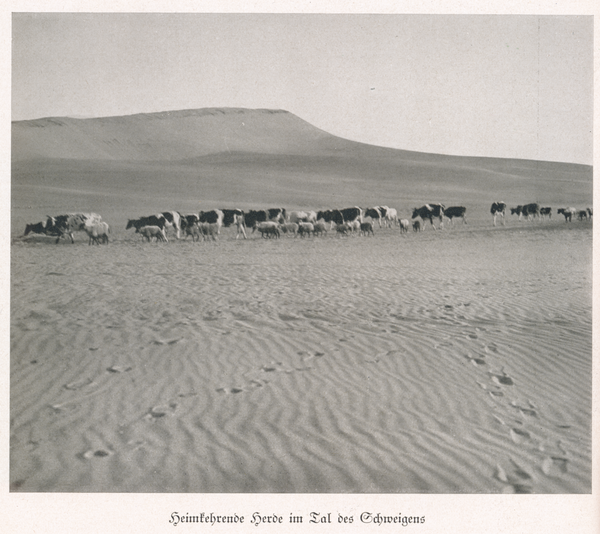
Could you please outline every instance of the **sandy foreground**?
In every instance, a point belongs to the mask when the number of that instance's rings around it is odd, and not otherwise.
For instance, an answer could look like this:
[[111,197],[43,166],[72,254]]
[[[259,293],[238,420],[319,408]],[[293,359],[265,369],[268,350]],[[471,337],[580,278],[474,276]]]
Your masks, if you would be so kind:
[[492,227],[490,221],[402,236],[398,229],[376,229],[375,237],[322,238],[236,241],[232,230],[224,229],[219,242],[142,243],[132,234],[116,228],[110,245],[90,247],[82,233],[75,242],[56,245],[46,239],[14,240],[11,247],[10,482],[12,491],[106,492],[489,493],[590,493],[592,469],[592,223],[557,220]]

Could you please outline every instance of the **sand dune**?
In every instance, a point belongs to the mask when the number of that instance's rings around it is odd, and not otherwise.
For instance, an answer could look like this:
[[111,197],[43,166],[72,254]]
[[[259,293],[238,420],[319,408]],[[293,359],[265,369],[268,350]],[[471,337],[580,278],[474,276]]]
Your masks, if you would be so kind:
[[[549,223],[524,230],[468,228],[403,236],[393,229],[381,230],[373,237],[237,241],[226,232],[218,243],[143,244],[122,231],[107,247],[21,243],[13,245],[11,381],[11,488],[26,491],[113,491],[236,492],[583,493],[591,491],[591,271],[591,227]],[[550,252],[574,261],[541,262]]]
[[[516,204],[534,201],[551,206],[591,206],[592,168],[560,163],[443,156],[372,147],[330,136],[285,111],[212,109],[100,119],[46,119],[13,123],[11,294],[10,486],[12,491],[118,492],[591,493],[592,222],[554,219],[528,223],[509,216],[506,225],[493,227],[488,206],[497,199]],[[387,204],[408,218],[412,207],[430,201],[466,205],[469,223],[402,236],[398,228],[377,228],[373,237],[261,240],[254,234],[247,240],[235,240],[233,231],[225,229],[217,242],[142,243],[125,225],[128,218],[168,210],[189,212],[220,207],[309,209]],[[82,234],[72,244],[41,237],[21,239],[25,225],[51,213],[98,212],[113,228],[109,245],[91,248]]]

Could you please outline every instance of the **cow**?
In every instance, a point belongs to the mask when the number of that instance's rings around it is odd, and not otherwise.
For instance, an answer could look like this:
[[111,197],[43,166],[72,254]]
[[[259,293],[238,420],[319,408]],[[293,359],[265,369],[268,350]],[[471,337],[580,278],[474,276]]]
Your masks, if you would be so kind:
[[313,223],[305,222],[300,221],[302,222],[297,223],[298,225],[298,233],[302,238],[306,234],[310,237],[311,234],[314,234],[314,227]]
[[433,221],[433,217],[439,218],[440,224],[440,228],[443,228],[444,204],[433,203],[431,204],[427,204],[419,208],[414,208],[413,210],[412,219],[421,218],[423,222],[423,230],[424,226],[425,220],[429,220],[435,231],[436,228]]
[[528,220],[532,220],[536,217],[539,217],[540,213],[540,208],[539,204],[535,203],[529,203],[531,204],[524,205],[522,211],[522,215],[528,218],[526,219]]
[[60,237],[60,231],[55,227],[53,218],[48,216],[46,220],[33,224],[27,224],[23,236],[24,237],[28,236],[30,233],[49,236],[56,237]]
[[540,209],[538,203],[533,203],[525,205],[520,205],[515,208],[511,208],[511,215],[517,214],[520,221],[523,215],[528,219],[526,220],[531,220],[539,215]]
[[149,243],[152,237],[156,237],[156,241],[161,241],[168,242],[164,226],[162,227],[155,225],[149,225],[136,228],[136,232],[142,236],[142,242],[145,238]]
[[186,215],[181,215],[180,221],[181,223],[181,230],[185,232],[185,237],[186,239],[190,234],[195,242],[195,237],[198,237],[199,233],[198,223],[199,223],[199,214],[188,214]]
[[176,238],[180,240],[181,228],[181,214],[176,211],[168,211],[160,213],[165,219],[165,234],[166,232],[166,228],[172,228],[175,230]]
[[89,237],[88,245],[92,245],[94,243],[100,245],[101,242],[105,244],[109,243],[108,233],[110,233],[110,229],[109,225],[105,222],[91,222],[85,225],[84,229]]
[[373,225],[374,224],[370,221],[365,221],[367,222],[360,223],[360,228],[359,235],[369,236],[368,235],[374,236]]
[[505,223],[505,214],[507,206],[505,202],[494,202],[491,207],[490,211],[493,217],[493,223],[496,227],[496,217],[499,216],[502,218],[502,223],[504,227]]
[[[245,226],[248,228],[254,227],[257,223],[271,221],[281,223],[286,222],[282,215],[286,211],[282,208],[277,208],[270,210],[251,210],[244,214]],[[275,215],[271,218],[271,214]]]
[[381,221],[383,217],[382,211],[380,207],[373,207],[371,208],[366,208],[363,212],[363,217],[368,217],[372,219],[373,221],[377,221],[379,225],[380,229],[382,225]]
[[363,210],[358,207],[353,207],[349,208],[346,208],[339,210],[342,213],[343,221],[347,223],[357,221],[363,221]]
[[591,219],[593,214],[593,209],[589,207],[588,206],[587,210],[589,218]]
[[242,235],[246,240],[247,236],[246,232],[245,215],[243,210],[237,209],[220,209],[223,213],[223,226],[227,228],[233,225],[235,225],[237,229],[236,238],[237,239]]
[[543,218],[547,215],[549,219],[551,219],[552,213],[552,208],[550,207],[541,207],[540,210],[540,217]]
[[141,217],[137,219],[129,219],[126,226],[126,230],[132,228],[132,227],[136,229],[136,233],[139,233],[140,228],[147,226],[157,226],[163,230],[168,222],[162,213],[157,215],[153,215]]
[[329,223],[331,228],[337,225],[344,223],[344,218],[341,211],[338,209],[334,209],[332,210],[325,210],[317,212],[317,221],[323,220],[324,222]]
[[571,222],[572,218],[577,212],[578,211],[574,208],[570,207],[566,208],[559,208],[557,211],[558,214],[563,214],[565,218],[565,222]]
[[462,218],[464,224],[467,224],[466,217],[466,207],[458,206],[452,206],[444,209],[444,216],[449,219],[453,226],[454,225],[453,218]]
[[409,229],[410,223],[411,222],[407,219],[401,219],[399,222],[401,232],[403,233],[407,233]]
[[74,243],[73,233],[77,231],[84,231],[86,223],[92,224],[102,222],[101,216],[95,213],[75,213],[51,217],[47,217],[52,220],[52,225],[57,233],[56,243],[58,243],[61,237],[70,237],[72,243]]
[[585,210],[579,210],[578,213],[578,217],[579,221],[586,220],[588,219],[588,214],[587,210],[583,209]]

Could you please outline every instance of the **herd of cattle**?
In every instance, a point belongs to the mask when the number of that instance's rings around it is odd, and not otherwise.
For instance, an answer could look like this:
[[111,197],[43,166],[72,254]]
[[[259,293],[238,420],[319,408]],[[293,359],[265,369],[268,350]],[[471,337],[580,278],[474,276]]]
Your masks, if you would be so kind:
[[[404,234],[411,226],[411,220],[398,218],[397,210],[386,206],[379,206],[371,208],[356,207],[317,211],[295,211],[287,212],[285,208],[243,211],[238,209],[221,209],[185,215],[174,210],[127,221],[126,230],[132,228],[146,240],[167,241],[167,228],[175,233],[176,239],[191,236],[193,241],[210,239],[215,240],[224,226],[237,228],[236,238],[247,238],[247,228],[260,233],[263,238],[278,238],[282,233],[303,236],[318,236],[334,230],[339,235],[357,234],[362,235],[374,235],[374,227],[398,227]],[[26,225],[24,236],[35,234],[56,237],[56,244],[62,238],[68,238],[74,243],[73,232],[85,231],[89,238],[88,244],[107,244],[109,239],[110,227],[97,213],[76,213],[50,217],[39,223]],[[459,218],[466,224],[466,208],[462,206],[446,207],[439,203],[429,203],[412,211],[412,227],[414,231],[424,230],[426,220],[436,229],[434,220],[438,218],[441,229],[445,217],[454,225],[454,219]],[[510,208],[511,213],[530,220],[552,216],[552,208],[533,203]],[[565,222],[571,222],[573,218],[584,220],[592,217],[592,209],[559,208],[556,212],[565,216]],[[504,226],[507,207],[505,202],[494,202],[491,207],[494,227],[498,216]]]

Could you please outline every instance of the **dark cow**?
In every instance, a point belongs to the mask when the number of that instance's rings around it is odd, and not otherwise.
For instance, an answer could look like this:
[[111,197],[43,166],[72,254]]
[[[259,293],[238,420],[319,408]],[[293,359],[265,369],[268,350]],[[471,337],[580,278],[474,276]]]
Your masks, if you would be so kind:
[[531,220],[536,217],[540,216],[540,209],[539,204],[535,203],[530,204],[517,206],[517,208],[511,208],[511,214],[518,214],[519,221],[523,215],[527,220]]
[[458,206],[452,206],[444,209],[444,216],[449,219],[454,226],[453,218],[462,218],[465,225],[467,223],[466,218],[466,207]]
[[245,223],[246,227],[251,228],[262,222],[266,222],[270,221],[275,222],[282,223],[286,222],[284,217],[285,209],[281,208],[274,208],[276,209],[262,210],[251,210],[244,214]]
[[578,218],[580,221],[589,219],[588,218],[588,214],[587,210],[579,210],[577,216],[578,214]]
[[551,219],[552,213],[552,208],[550,207],[541,207],[540,210],[540,217],[542,218],[546,216],[550,219]]
[[493,223],[496,227],[496,217],[498,216],[502,217],[502,224],[505,225],[505,214],[507,206],[505,202],[494,202],[491,207],[490,211],[493,217]]
[[161,214],[157,215],[154,215],[143,217],[136,219],[129,219],[126,226],[126,230],[133,227],[136,229],[136,233],[139,233],[140,228],[147,226],[157,226],[161,229],[164,229],[167,223],[166,218]]
[[363,210],[358,207],[353,207],[349,208],[345,208],[338,211],[342,214],[343,221],[347,223],[352,222],[357,220],[362,221],[363,215]]
[[593,215],[593,209],[589,207],[588,206],[587,210],[589,218],[591,219]]
[[319,211],[317,214],[317,221],[322,220],[329,223],[333,228],[333,224],[334,225],[344,224],[344,217],[342,213],[339,209],[329,210]]
[[569,207],[567,208],[559,208],[557,211],[558,214],[563,214],[565,218],[565,222],[571,222],[572,220],[573,214],[574,216],[577,212],[576,208]]
[[49,236],[54,237],[60,237],[61,233],[56,227],[54,223],[54,219],[48,216],[46,220],[44,221],[33,224],[27,224],[24,234],[24,237],[29,235],[30,233]]
[[366,236],[370,235],[374,236],[373,225],[373,223],[369,221],[360,224],[360,228],[359,235],[363,235]]
[[[436,228],[433,221],[433,218],[439,218],[440,224],[440,228],[443,228],[443,224],[444,208],[443,204],[435,203],[437,204],[427,204],[419,208],[414,208],[412,216],[412,220],[420,217],[425,224],[425,220],[429,220],[435,231]],[[425,227],[423,223],[423,231]]]

